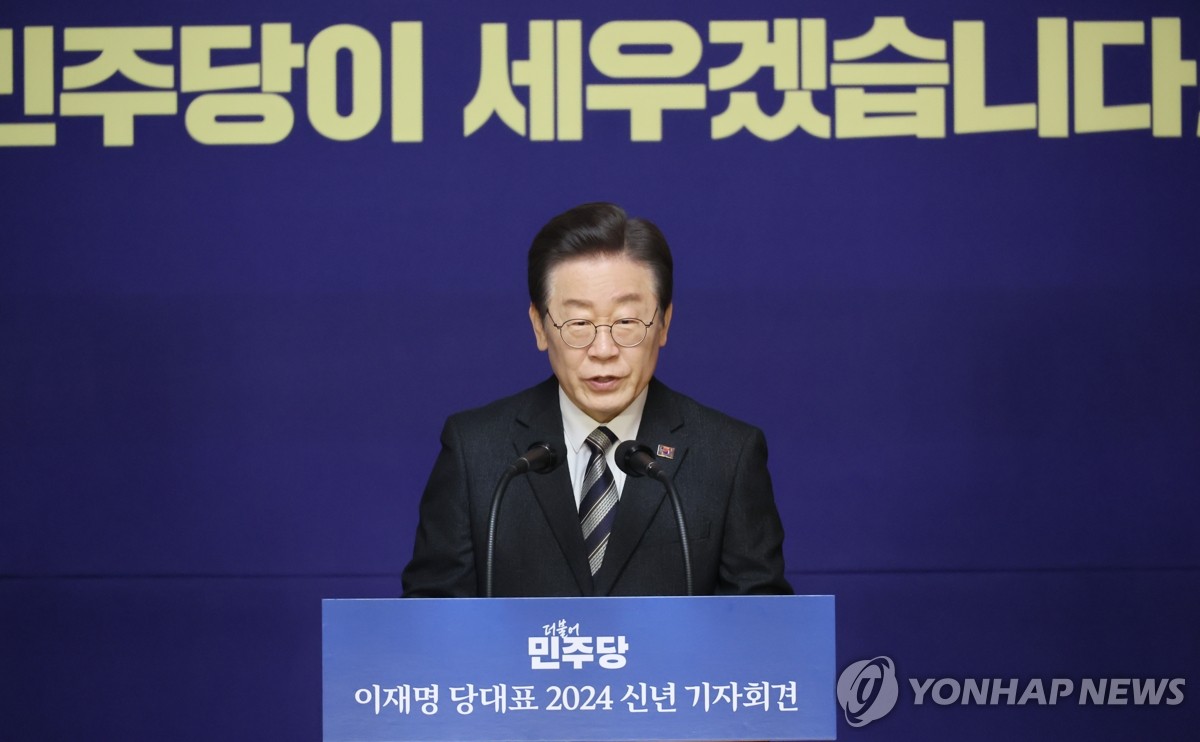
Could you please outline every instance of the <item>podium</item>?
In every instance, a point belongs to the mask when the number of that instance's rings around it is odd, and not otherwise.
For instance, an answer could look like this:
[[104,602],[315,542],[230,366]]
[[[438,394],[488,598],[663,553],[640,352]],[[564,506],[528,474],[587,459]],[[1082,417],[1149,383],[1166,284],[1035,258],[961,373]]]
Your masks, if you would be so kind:
[[407,740],[830,740],[836,738],[834,600],[831,596],[323,600],[323,729],[326,742]]

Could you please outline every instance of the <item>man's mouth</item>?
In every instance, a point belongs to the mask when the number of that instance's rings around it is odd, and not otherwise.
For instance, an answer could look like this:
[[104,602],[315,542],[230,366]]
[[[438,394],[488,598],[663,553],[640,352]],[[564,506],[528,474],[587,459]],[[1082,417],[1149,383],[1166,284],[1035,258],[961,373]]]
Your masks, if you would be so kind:
[[596,376],[585,379],[585,383],[592,391],[608,391],[616,387],[621,380],[620,377],[612,376]]

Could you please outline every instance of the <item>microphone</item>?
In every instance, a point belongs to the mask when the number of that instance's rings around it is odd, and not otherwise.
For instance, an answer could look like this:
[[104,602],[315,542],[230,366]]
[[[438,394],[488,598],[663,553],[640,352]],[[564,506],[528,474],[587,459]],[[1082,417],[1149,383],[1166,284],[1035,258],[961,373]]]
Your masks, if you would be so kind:
[[668,476],[655,459],[649,447],[632,440],[628,440],[619,444],[614,455],[615,460],[619,468],[628,475],[636,477],[648,476],[665,484],[668,480]]
[[525,454],[518,458],[510,467],[515,470],[514,475],[530,472],[542,474],[548,473],[560,465],[563,459],[550,443],[540,442],[530,447]]
[[485,567],[485,597],[493,597],[494,554],[497,523],[500,504],[511,480],[520,475],[530,472],[544,474],[552,472],[566,460],[554,445],[548,442],[534,443],[521,457],[507,467],[497,484],[492,498],[488,526],[488,534]]
[[671,478],[654,457],[649,447],[636,441],[630,440],[619,443],[614,456],[617,465],[627,476],[636,477],[646,476],[656,480],[663,484],[671,501],[681,542],[687,596],[693,596],[693,576],[689,543],[681,503]]

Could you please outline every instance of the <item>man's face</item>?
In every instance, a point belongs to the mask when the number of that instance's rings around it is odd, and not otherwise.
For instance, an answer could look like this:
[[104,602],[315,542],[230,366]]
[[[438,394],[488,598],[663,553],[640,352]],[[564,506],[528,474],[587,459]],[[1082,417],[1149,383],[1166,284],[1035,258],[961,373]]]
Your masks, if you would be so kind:
[[[560,384],[573,403],[597,422],[606,423],[616,417],[645,389],[654,373],[660,348],[666,343],[673,307],[658,313],[644,340],[634,348],[622,347],[614,343],[608,328],[599,328],[593,343],[587,348],[573,348],[567,345],[548,317],[540,316],[535,306],[530,305],[529,314],[539,349],[548,352],[550,364]],[[624,256],[601,256],[568,260],[553,268],[548,277],[549,296],[547,304],[550,316],[560,325],[571,319],[586,319],[598,325],[606,325],[620,319],[635,318],[649,323],[658,303],[651,268]]]

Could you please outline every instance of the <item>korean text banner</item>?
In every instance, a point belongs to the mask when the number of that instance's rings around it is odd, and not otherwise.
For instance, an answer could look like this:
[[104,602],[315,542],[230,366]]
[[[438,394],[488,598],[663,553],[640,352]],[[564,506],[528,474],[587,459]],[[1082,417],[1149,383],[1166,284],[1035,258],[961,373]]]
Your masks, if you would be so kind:
[[700,597],[350,600],[322,602],[324,739],[328,740],[607,739],[739,739],[748,734],[783,739],[834,739],[836,710],[833,700],[834,600],[829,596]]

